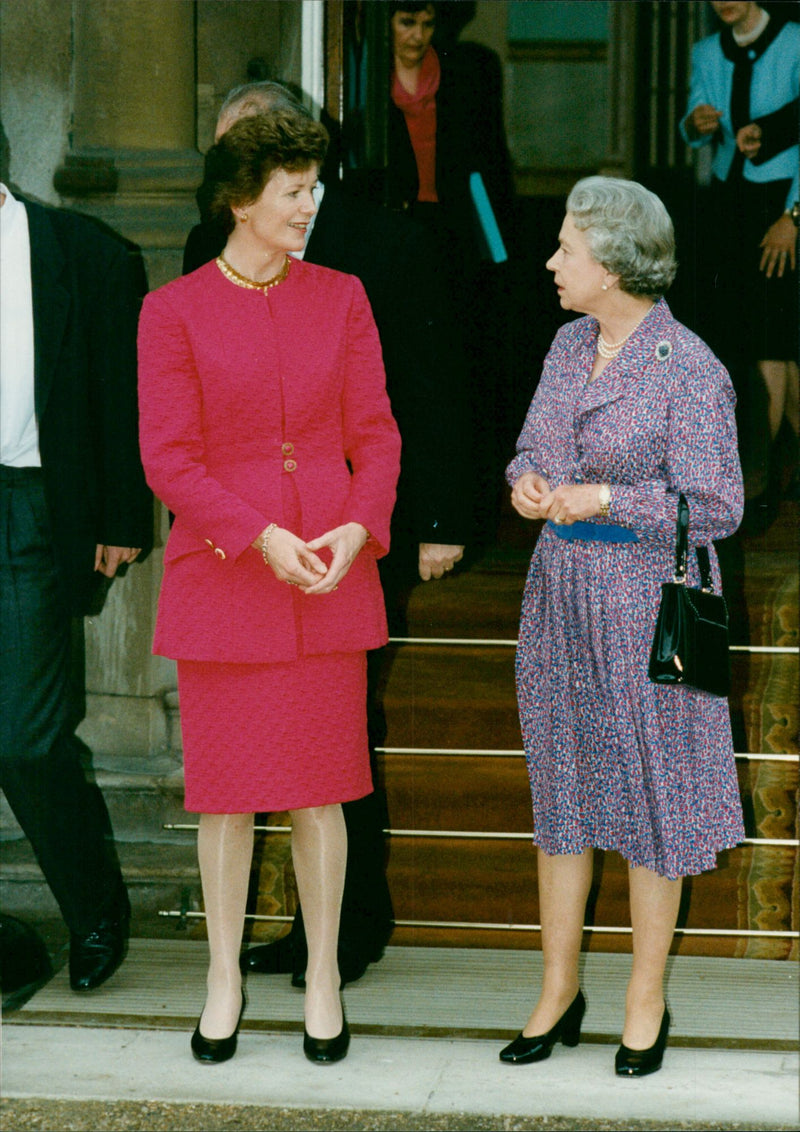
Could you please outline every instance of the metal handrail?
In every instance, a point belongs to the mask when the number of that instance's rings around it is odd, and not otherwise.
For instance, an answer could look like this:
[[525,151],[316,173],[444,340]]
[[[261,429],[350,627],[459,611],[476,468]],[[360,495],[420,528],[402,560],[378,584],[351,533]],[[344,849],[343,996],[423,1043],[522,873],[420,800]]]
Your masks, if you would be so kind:
[[[487,930],[536,932],[541,931],[541,925],[508,923],[411,920],[392,920],[394,927]],[[726,929],[677,927],[674,933],[689,936],[734,937],[795,939],[800,938],[800,931],[791,931],[748,929]],[[632,928],[627,926],[584,925],[583,930],[597,934],[632,935]],[[198,911],[159,910],[158,915],[163,918],[204,920],[206,913]],[[244,918],[255,922],[292,923],[294,916],[248,913]]]
[[[389,637],[389,644],[410,645],[435,645],[499,647],[517,647],[518,639],[434,637]],[[729,645],[729,652],[744,652],[758,654],[795,655],[800,654],[800,646],[740,645]]]

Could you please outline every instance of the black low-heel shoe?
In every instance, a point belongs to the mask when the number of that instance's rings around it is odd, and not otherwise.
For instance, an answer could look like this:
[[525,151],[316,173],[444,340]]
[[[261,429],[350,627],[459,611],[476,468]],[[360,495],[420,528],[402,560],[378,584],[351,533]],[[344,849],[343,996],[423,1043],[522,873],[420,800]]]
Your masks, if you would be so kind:
[[318,1064],[328,1064],[342,1060],[347,1054],[350,1041],[349,1028],[345,1017],[341,1032],[333,1039],[318,1039],[311,1036],[304,1030],[303,1048],[306,1057],[311,1061]]
[[666,1046],[670,1022],[670,1014],[665,1006],[657,1039],[651,1047],[643,1050],[635,1050],[621,1044],[615,1056],[615,1071],[618,1076],[629,1077],[642,1077],[655,1072],[661,1068],[664,1051]]
[[232,1058],[236,1052],[239,1029],[245,1006],[245,999],[244,992],[242,992],[242,1004],[236,1026],[231,1036],[219,1039],[210,1039],[201,1034],[199,1021],[191,1039],[191,1049],[195,1059],[202,1063],[207,1064],[221,1063]]
[[549,1057],[556,1042],[560,1039],[565,1046],[574,1047],[579,1044],[581,1023],[586,1009],[585,999],[580,989],[574,1000],[562,1016],[548,1032],[542,1035],[526,1037],[521,1033],[499,1053],[500,1060],[508,1063],[525,1064],[541,1061]]
[[73,991],[83,992],[97,988],[113,975],[127,956],[131,910],[127,892],[121,880],[114,903],[92,932],[82,936],[71,933],[70,938],[69,967],[70,986]]

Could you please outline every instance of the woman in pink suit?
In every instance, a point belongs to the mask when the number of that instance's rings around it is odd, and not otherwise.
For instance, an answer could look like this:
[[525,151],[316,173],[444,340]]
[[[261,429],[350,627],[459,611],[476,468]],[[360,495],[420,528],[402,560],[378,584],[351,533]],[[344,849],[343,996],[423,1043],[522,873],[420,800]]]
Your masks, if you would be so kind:
[[216,1063],[233,1056],[244,999],[238,962],[252,853],[254,812],[291,810],[293,857],[308,936],[304,1050],[312,1061],[336,1061],[347,1053],[349,1035],[340,1000],[336,951],[347,845],[340,804],[372,791],[367,741],[365,650],[383,645],[388,637],[376,559],[387,551],[401,444],[385,390],[379,339],[362,285],[354,278],[297,259],[316,209],[312,193],[328,139],[323,128],[303,116],[287,114],[245,118],[230,129],[209,154],[204,193],[230,234],[222,257],[148,295],[139,325],[141,445],[148,482],[176,517],[166,550],[154,651],[177,659],[184,747],[187,810],[200,813],[198,849],[210,948],[207,1001],[191,1042],[197,1060]]

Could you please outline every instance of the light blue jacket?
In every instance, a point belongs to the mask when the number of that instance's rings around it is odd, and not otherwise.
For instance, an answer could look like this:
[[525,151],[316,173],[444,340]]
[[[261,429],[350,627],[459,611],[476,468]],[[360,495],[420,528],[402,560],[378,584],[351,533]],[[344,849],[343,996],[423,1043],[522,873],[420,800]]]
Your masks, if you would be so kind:
[[[687,111],[679,127],[683,137],[694,149],[713,140],[717,146],[711,169],[715,176],[724,181],[727,177],[736,149],[735,137],[730,110],[734,64],[723,54],[719,32],[698,42],[692,50],[692,76]],[[775,39],[753,65],[750,96],[751,122],[800,97],[800,24],[788,22],[781,30]],[[760,183],[788,178],[793,179],[784,205],[788,210],[800,197],[799,171],[800,147],[796,144],[759,164],[744,160],[743,177],[750,182]],[[720,121],[721,133],[697,140],[690,139],[685,127],[685,119],[698,105],[707,104],[723,112]]]

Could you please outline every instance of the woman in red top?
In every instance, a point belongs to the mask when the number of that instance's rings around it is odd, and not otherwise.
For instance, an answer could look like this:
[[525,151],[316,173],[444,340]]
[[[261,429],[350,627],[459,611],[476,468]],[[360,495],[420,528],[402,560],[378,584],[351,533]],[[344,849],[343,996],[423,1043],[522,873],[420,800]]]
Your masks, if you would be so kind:
[[385,190],[385,203],[392,209],[409,212],[439,235],[448,265],[456,280],[465,268],[474,273],[482,250],[477,242],[469,174],[479,171],[501,228],[513,198],[510,160],[505,140],[502,109],[502,76],[498,59],[492,52],[475,44],[454,43],[437,51],[433,44],[438,5],[402,0],[389,4],[392,53]]
[[188,809],[200,813],[198,848],[210,947],[208,997],[191,1045],[199,1061],[219,1062],[233,1056],[243,1000],[238,962],[252,853],[254,812],[291,810],[293,857],[308,939],[304,1052],[313,1061],[335,1061],[346,1054],[349,1038],[340,1000],[336,950],[347,843],[340,803],[365,796],[372,790],[366,730],[366,650],[386,643],[386,620],[375,558],[386,553],[399,464],[399,437],[385,390],[380,344],[363,287],[357,279],[296,259],[315,211],[312,192],[328,138],[323,128],[306,117],[288,112],[238,121],[209,152],[204,186],[209,212],[230,231],[222,256],[146,297],[139,333],[141,449],[148,482],[176,517],[166,549],[154,651],[177,659]]
[[417,201],[439,203],[436,187],[436,97],[441,77],[441,68],[438,55],[432,45],[435,22],[435,13],[432,3],[419,4],[394,4],[391,20],[394,66],[391,95],[395,106],[402,111],[416,160],[418,179]]
[[[387,95],[387,142],[382,201],[390,209],[406,213],[427,227],[437,259],[437,269],[445,283],[470,363],[464,382],[469,391],[474,440],[472,455],[476,488],[472,496],[478,545],[491,542],[501,503],[499,492],[507,447],[517,427],[506,415],[509,402],[508,374],[512,366],[509,321],[516,300],[511,291],[512,276],[503,267],[486,260],[470,183],[472,174],[479,173],[501,231],[513,232],[513,184],[503,122],[501,64],[495,53],[479,44],[456,42],[456,24],[462,22],[458,9],[470,14],[471,4],[442,5],[401,0],[388,4],[393,62]],[[433,42],[436,21],[446,22],[451,26],[437,29],[436,47]],[[495,419],[492,431],[485,428],[487,414]]]

